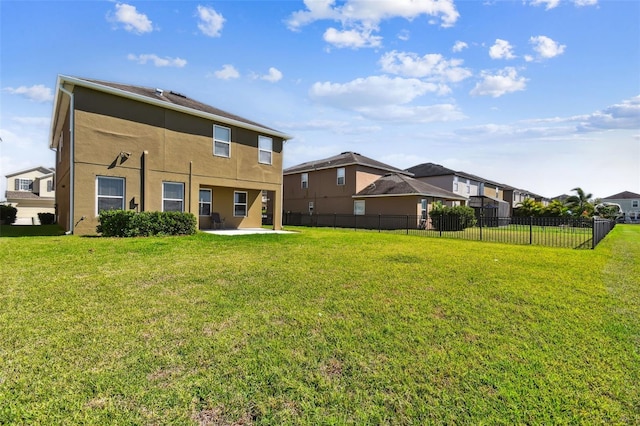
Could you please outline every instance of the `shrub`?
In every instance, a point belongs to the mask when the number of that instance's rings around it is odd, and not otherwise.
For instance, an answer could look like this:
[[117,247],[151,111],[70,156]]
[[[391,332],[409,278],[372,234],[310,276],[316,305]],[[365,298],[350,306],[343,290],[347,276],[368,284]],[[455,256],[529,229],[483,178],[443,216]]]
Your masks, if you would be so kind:
[[467,206],[457,206],[451,207],[445,206],[438,202],[429,213],[432,225],[436,230],[443,231],[458,231],[475,226],[476,222],[474,209]]
[[99,218],[99,223],[96,229],[102,236],[109,237],[129,237],[163,235],[190,235],[196,233],[196,219],[194,215],[190,213],[174,212],[145,212],[137,213],[133,211],[119,210],[101,211]]
[[17,214],[17,208],[13,207],[14,206],[4,204],[0,204],[0,222],[4,224],[12,224],[15,222]]
[[51,213],[38,213],[38,217],[41,225],[51,225],[55,223],[55,214]]

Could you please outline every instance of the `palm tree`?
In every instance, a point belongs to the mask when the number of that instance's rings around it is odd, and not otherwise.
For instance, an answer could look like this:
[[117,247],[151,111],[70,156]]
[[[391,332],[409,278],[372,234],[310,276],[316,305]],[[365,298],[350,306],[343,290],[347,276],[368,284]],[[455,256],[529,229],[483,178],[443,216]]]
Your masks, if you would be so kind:
[[536,201],[531,198],[527,198],[521,202],[516,206],[514,214],[517,216],[523,216],[527,217],[532,216],[538,216],[542,213],[543,207],[541,203]]
[[593,211],[594,207],[590,200],[593,194],[590,193],[586,194],[582,188],[578,187],[571,190],[577,193],[568,197],[565,201],[565,203],[569,208],[572,213],[572,215],[578,217],[584,215],[591,215]]

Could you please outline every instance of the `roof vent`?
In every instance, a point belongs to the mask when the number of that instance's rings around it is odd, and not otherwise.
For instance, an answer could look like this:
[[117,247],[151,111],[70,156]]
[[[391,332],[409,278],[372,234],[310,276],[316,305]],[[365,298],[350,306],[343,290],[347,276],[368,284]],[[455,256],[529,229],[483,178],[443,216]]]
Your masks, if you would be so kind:
[[165,92],[161,89],[157,88],[155,90],[155,94],[159,96],[163,96],[163,92]]

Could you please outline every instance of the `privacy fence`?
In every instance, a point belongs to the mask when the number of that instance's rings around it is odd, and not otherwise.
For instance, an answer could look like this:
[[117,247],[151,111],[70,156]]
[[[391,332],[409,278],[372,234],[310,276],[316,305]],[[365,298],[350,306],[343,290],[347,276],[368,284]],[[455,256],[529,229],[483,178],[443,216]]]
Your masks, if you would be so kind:
[[470,223],[462,223],[458,217],[423,218],[419,216],[403,215],[378,215],[306,214],[289,212],[283,214],[283,225],[298,226],[344,228],[359,231],[370,231],[414,235],[507,243],[513,244],[592,249],[614,228],[616,222],[603,219],[542,217],[481,217]]

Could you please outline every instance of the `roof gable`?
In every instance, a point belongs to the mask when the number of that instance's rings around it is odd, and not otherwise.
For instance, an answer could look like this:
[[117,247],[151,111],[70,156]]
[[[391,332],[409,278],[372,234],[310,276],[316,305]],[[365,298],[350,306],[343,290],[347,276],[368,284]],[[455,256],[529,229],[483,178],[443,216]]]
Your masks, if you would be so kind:
[[353,196],[356,197],[372,197],[395,196],[404,196],[411,195],[440,198],[448,200],[465,200],[465,198],[454,193],[402,174],[393,173],[381,177],[371,184]]
[[414,177],[419,178],[423,177],[444,176],[448,175],[461,177],[467,179],[500,187],[504,187],[506,185],[461,171],[456,171],[434,163],[423,163],[407,169],[406,170],[413,173]]
[[354,152],[348,151],[335,156],[319,160],[311,161],[287,168],[283,171],[284,175],[299,173],[317,170],[334,168],[354,165],[358,165],[393,173],[398,173],[406,175],[412,174],[405,171]]
[[636,199],[640,198],[640,194],[634,193],[629,191],[625,191],[620,193],[612,195],[608,197],[603,198],[604,200],[611,199],[618,199],[616,200],[625,199]]
[[28,173],[35,171],[37,171],[43,174],[44,175],[49,175],[54,173],[56,169],[52,168],[49,168],[41,166],[37,166],[39,167],[35,167],[15,172],[5,175],[8,178]]

